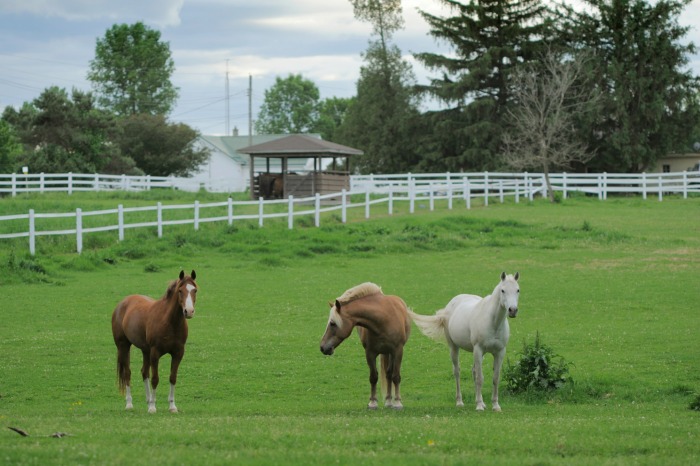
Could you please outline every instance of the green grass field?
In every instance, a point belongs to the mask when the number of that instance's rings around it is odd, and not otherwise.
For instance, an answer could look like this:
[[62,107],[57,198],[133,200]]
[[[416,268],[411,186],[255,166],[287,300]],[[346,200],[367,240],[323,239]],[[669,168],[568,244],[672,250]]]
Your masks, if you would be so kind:
[[[260,230],[255,222],[228,225],[206,224],[196,234],[189,225],[168,228],[160,240],[152,230],[131,231],[121,244],[114,233],[88,235],[82,256],[74,253],[74,238],[38,238],[36,257],[28,257],[25,239],[0,242],[0,291],[3,305],[0,327],[0,464],[540,464],[697,464],[700,460],[700,412],[688,409],[700,390],[700,286],[700,199],[665,198],[663,202],[630,198],[599,200],[576,196],[556,205],[540,200],[447,210],[441,202],[434,212],[420,206],[412,216],[403,205],[389,218],[385,206],[374,207],[370,221],[360,220],[365,212],[354,212],[344,226],[334,214],[324,216],[321,229],[308,226],[289,231],[284,220],[270,221]],[[328,318],[327,302],[358,283],[374,280],[388,294],[400,295],[416,313],[434,313],[458,293],[489,294],[503,271],[521,273],[520,313],[511,323],[510,360],[538,331],[543,341],[572,364],[573,385],[544,397],[501,393],[502,413],[474,411],[470,353],[462,353],[464,409],[454,407],[454,385],[447,347],[423,337],[415,326],[406,347],[402,375],[403,411],[365,409],[369,395],[368,372],[358,337],[352,336],[330,357],[323,357],[318,346]],[[179,415],[167,412],[168,356],[162,361],[157,414],[148,415],[141,381],[133,380],[134,411],[127,413],[116,385],[116,352],[109,327],[112,309],[123,296],[138,293],[159,297],[181,269],[196,269],[200,291],[176,393]],[[102,194],[97,199],[77,195],[0,199],[0,213],[100,208],[153,203],[153,198]],[[215,196],[171,194],[164,202],[216,201]],[[132,353],[134,374],[140,366],[140,352]],[[22,428],[31,435],[23,438],[6,427]],[[486,358],[485,379],[490,380],[491,355]],[[50,438],[53,432],[68,432],[70,437]],[[484,398],[490,400],[491,385],[485,382]]]

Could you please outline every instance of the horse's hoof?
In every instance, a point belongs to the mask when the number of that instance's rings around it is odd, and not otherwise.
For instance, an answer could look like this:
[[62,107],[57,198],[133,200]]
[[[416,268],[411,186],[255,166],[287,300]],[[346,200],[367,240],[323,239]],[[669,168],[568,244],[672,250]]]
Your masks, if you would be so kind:
[[494,412],[502,412],[501,407],[497,405],[494,405],[493,408],[492,408]]
[[133,410],[133,404],[127,404],[125,408],[125,410],[129,411],[132,410]]
[[457,407],[464,407],[464,403],[462,401],[458,401],[456,404]]
[[169,410],[170,413],[178,413],[178,409],[175,407],[171,408]]
[[402,410],[404,408],[401,402],[399,401],[400,402],[396,402],[391,405],[392,409],[398,410]]
[[371,410],[376,410],[378,406],[377,401],[375,400],[371,400],[367,407],[367,408]]
[[156,408],[154,407],[149,407],[148,409],[148,413],[151,414],[155,414],[156,412]]
[[485,405],[477,405],[476,407],[476,411],[483,412],[485,409]]

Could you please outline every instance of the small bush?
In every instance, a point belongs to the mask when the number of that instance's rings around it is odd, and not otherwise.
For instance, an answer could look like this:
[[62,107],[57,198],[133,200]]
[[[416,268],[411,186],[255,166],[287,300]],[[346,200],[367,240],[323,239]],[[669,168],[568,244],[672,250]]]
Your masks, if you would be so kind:
[[699,395],[698,393],[693,401],[692,400],[689,406],[689,409],[695,411],[700,411],[700,392]]
[[545,391],[556,390],[573,381],[569,375],[569,369],[570,363],[566,362],[561,356],[556,355],[550,347],[541,343],[539,333],[537,333],[534,344],[524,344],[520,359],[513,366],[508,359],[504,374],[507,390],[511,393],[515,394],[530,391]]

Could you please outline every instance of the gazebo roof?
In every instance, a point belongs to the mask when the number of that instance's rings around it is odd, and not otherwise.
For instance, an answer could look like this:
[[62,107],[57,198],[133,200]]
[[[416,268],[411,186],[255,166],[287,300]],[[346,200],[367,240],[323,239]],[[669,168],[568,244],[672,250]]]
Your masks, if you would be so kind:
[[346,146],[327,141],[304,134],[295,134],[271,141],[238,149],[238,152],[247,154],[258,157],[305,158],[310,156],[345,157],[356,155],[362,155],[363,151]]

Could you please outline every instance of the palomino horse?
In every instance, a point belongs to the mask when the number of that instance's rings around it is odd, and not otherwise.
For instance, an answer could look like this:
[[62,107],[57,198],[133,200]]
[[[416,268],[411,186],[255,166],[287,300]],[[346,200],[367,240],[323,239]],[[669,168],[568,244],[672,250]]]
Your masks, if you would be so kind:
[[[174,394],[178,368],[184,355],[185,345],[188,335],[188,325],[186,320],[194,316],[197,287],[195,281],[196,275],[194,269],[188,277],[181,271],[178,279],[170,283],[164,296],[158,300],[143,295],[129,295],[116,306],[112,316],[112,328],[114,340],[118,350],[117,369],[119,389],[122,394],[126,391],[126,410],[133,409],[130,381],[131,376],[130,363],[130,351],[132,343],[143,352],[143,363],[141,372],[144,383],[149,413],[156,413],[156,400],[155,393],[159,382],[158,363],[161,356],[165,354],[171,354],[170,391],[168,399],[170,412],[177,413],[177,408],[174,399]],[[149,370],[152,374],[149,387]]]
[[500,281],[491,295],[482,298],[472,294],[462,294],[455,297],[442,309],[432,316],[419,315],[409,311],[412,318],[422,332],[427,336],[436,340],[446,340],[450,350],[456,384],[456,406],[464,406],[460,386],[460,376],[459,353],[460,348],[472,352],[474,361],[472,371],[475,386],[477,411],[483,411],[485,407],[482,396],[483,375],[482,366],[484,353],[492,353],[494,360],[492,403],[494,411],[502,411],[498,402],[498,387],[501,367],[506,351],[506,346],[509,339],[509,324],[505,316],[516,318],[518,310],[519,286],[518,282],[519,274],[507,275],[503,271]]
[[[409,336],[411,327],[407,308],[403,300],[396,296],[384,295],[377,285],[368,282],[349,289],[332,303],[327,327],[320,344],[320,350],[326,355],[332,355],[334,351],[351,333],[353,328],[357,326],[360,338],[366,353],[366,358],[370,371],[371,394],[368,409],[377,409],[376,385],[379,377],[376,365],[377,355],[381,355],[381,389],[385,399],[385,405],[397,409],[402,409],[400,390],[401,377],[400,372],[404,346]],[[392,403],[392,382],[394,387],[394,397]]]

